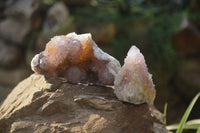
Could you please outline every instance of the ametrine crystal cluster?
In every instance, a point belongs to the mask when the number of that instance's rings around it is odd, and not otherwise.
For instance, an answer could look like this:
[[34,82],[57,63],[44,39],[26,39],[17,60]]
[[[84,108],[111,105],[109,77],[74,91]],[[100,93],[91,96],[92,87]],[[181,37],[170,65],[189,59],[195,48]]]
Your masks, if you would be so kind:
[[82,34],[78,35],[75,33],[70,33],[66,35],[57,36],[53,37],[50,42],[48,42],[44,51],[38,54],[32,59],[31,66],[33,71],[37,73],[45,75],[48,78],[61,77],[65,78],[68,82],[73,83],[92,83],[98,85],[114,85],[116,95],[120,100],[136,104],[147,103],[152,104],[154,100],[155,96],[155,91],[151,76],[148,72],[147,67],[145,63],[144,56],[142,55],[137,47],[133,46],[131,48],[129,51],[124,64],[121,69],[120,63],[113,57],[102,51],[96,44],[92,39],[91,34]]

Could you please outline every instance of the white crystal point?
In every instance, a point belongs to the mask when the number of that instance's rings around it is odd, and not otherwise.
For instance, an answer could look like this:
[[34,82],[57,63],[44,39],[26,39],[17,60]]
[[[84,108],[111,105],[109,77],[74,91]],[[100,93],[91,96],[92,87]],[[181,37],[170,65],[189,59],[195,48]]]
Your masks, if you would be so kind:
[[155,97],[156,92],[153,83],[151,74],[148,73],[148,69],[146,65],[144,57],[140,51],[136,46],[132,46],[129,51],[126,58],[125,57],[125,62],[124,64],[117,75],[114,82],[115,89],[115,93],[119,100],[136,104],[140,104],[145,103],[153,104]]

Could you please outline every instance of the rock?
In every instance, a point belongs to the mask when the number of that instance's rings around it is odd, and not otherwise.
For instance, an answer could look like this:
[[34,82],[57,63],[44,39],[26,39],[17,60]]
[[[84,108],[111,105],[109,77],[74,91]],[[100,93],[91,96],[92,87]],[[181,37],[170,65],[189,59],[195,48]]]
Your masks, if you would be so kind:
[[81,33],[91,33],[93,36],[94,40],[98,43],[103,45],[104,44],[109,44],[114,38],[116,34],[116,28],[114,24],[112,23],[106,23],[108,24],[103,24],[105,25],[98,27],[100,26],[90,25],[85,25],[81,27]]
[[115,84],[115,93],[118,98],[119,99],[123,101],[132,103],[137,104],[146,103],[153,104],[155,97],[155,93],[156,93],[152,79],[152,75],[148,73],[148,69],[146,65],[144,57],[140,51],[136,46],[132,46],[128,52],[127,56],[124,61],[125,62],[124,64],[117,75],[115,79],[114,86]]
[[74,101],[84,105],[91,106],[93,108],[101,110],[116,110],[114,109],[118,106],[116,106],[118,102],[114,101],[108,100],[101,96],[97,96],[83,95],[78,95],[80,96],[76,96],[74,100]]
[[64,3],[60,2],[57,2],[48,10],[46,19],[45,20],[43,25],[42,32],[37,42],[37,49],[41,51],[45,48],[45,45],[54,35],[59,34],[60,34],[61,31],[64,31],[66,35],[73,27],[71,23],[71,19],[69,17],[69,12],[67,8]]
[[154,123],[153,127],[154,133],[174,133],[172,132],[167,130],[163,124],[155,123]]
[[69,15],[69,12],[67,8],[64,4],[65,3],[59,2],[56,3],[49,9],[47,13],[47,17],[44,23],[43,28],[43,32],[47,32],[46,33],[50,31],[48,30],[58,30],[59,26],[59,24],[61,24],[65,22]]
[[180,27],[180,29],[172,38],[175,45],[175,48],[180,55],[198,55],[200,51],[200,30],[186,17],[184,17],[182,23]]
[[64,36],[65,35],[60,36],[56,36],[52,38],[50,42],[48,42],[44,51],[34,57],[31,63],[32,70],[37,73],[42,74],[49,78],[57,77],[61,77],[65,78],[68,82],[75,83],[91,83],[101,85],[113,85],[115,77],[121,67],[119,62],[113,57],[102,51],[96,44],[92,39],[91,34],[84,34],[78,35],[75,33],[71,33]]
[[[28,45],[28,36],[32,30],[38,28],[40,25],[41,20],[39,12],[40,12],[40,7],[42,7],[42,2],[37,0],[10,0],[6,1],[6,7],[5,12],[6,18],[0,22],[0,38],[10,41],[16,44],[21,46]],[[27,41],[26,43],[24,42]]]
[[56,79],[52,80],[54,83],[46,81],[43,75],[34,74],[17,85],[9,95],[0,108],[0,132],[4,133],[13,132],[34,132],[32,133],[41,132],[70,132],[75,133],[79,132],[92,133],[101,133],[99,132],[108,133],[122,133],[145,132],[152,133],[150,132],[159,131],[156,133],[167,133],[167,131],[161,122],[163,118],[157,118],[160,120],[154,120],[153,113],[149,110],[155,109],[146,104],[136,105],[121,102],[116,98],[112,88],[108,87],[90,86],[81,84],[77,85],[64,82],[62,80]]
[[31,29],[31,26],[29,21],[21,21],[17,19],[13,18],[9,18],[2,20],[0,23],[0,37],[6,40],[7,40],[11,41],[20,45],[23,45],[23,42],[27,36]]
[[30,132],[31,131],[32,132],[35,130],[32,128],[34,124],[33,122],[25,121],[21,121],[19,122],[15,122],[13,123],[10,131],[11,133],[15,133],[20,131],[21,132],[25,132],[29,131]]
[[18,48],[11,45],[7,45],[5,41],[1,40],[0,41],[0,67],[6,68],[9,69],[7,68],[12,68],[16,67],[16,65],[20,63],[20,60],[22,56],[20,50]]
[[42,3],[40,2],[42,1],[34,0],[8,0],[7,3],[5,11],[6,16],[17,18],[21,20],[24,19],[22,20],[27,20],[31,18],[36,11],[38,10]]

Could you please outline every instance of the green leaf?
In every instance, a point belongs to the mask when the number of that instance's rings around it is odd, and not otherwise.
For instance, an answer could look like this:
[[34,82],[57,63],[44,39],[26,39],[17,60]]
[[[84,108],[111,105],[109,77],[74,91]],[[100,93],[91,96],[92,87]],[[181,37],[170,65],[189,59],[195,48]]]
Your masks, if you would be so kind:
[[191,111],[196,102],[200,96],[200,93],[198,93],[194,98],[188,107],[182,118],[180,122],[177,130],[176,133],[182,133],[183,130],[186,122]]

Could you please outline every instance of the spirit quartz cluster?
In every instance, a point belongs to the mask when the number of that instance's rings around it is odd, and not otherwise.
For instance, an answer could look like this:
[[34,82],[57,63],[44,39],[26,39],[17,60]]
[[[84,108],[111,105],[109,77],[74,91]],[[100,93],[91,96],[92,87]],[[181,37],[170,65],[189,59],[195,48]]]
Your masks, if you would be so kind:
[[33,71],[37,73],[45,75],[48,78],[61,77],[65,78],[68,82],[73,83],[92,83],[98,85],[114,85],[115,93],[119,100],[120,100],[136,104],[147,103],[152,104],[154,100],[155,96],[155,91],[151,76],[148,72],[143,55],[140,53],[139,49],[134,46],[130,49],[127,56],[125,60],[125,64],[121,67],[119,62],[114,58],[101,50],[92,39],[91,34],[82,34],[78,35],[75,33],[70,33],[68,34],[54,37],[48,42],[44,51],[38,54],[32,59],[31,66]]
[[39,74],[43,74],[47,77],[64,77],[68,82],[75,83],[91,83],[99,85],[112,85],[117,74],[121,67],[119,62],[114,58],[101,50],[95,43],[92,39],[90,34],[84,34],[78,35],[75,33],[71,33],[66,35],[58,36],[53,37],[50,42],[48,42],[44,51],[34,57],[31,63],[32,70]]

